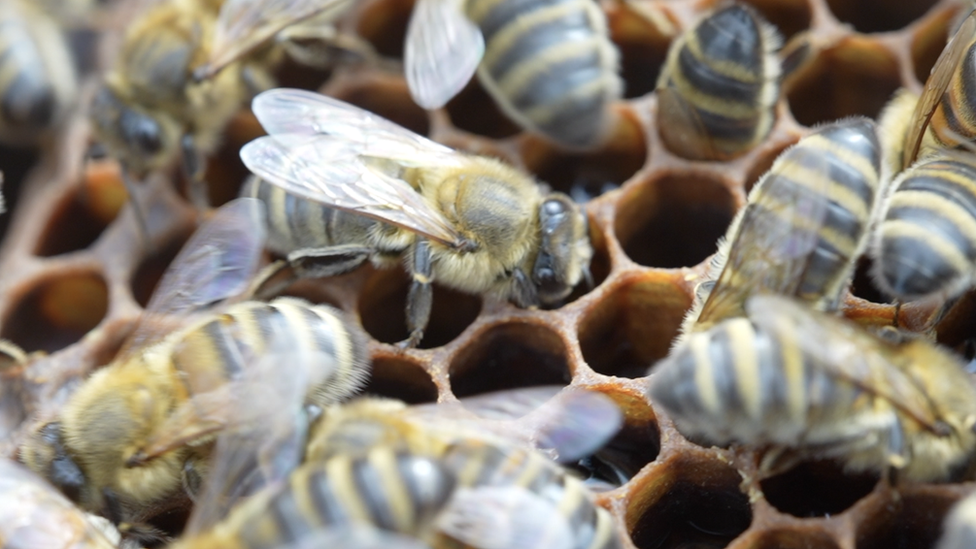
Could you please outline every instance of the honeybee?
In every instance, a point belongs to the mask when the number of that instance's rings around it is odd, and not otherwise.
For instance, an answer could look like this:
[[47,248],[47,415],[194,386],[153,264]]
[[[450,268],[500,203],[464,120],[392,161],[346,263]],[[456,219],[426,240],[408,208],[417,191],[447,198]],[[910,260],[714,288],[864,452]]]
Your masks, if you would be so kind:
[[652,402],[666,410],[682,434],[716,445],[734,442],[767,449],[760,466],[767,473],[785,468],[791,459],[819,458],[838,459],[850,471],[894,471],[910,480],[927,481],[945,480],[972,465],[976,443],[976,389],[957,357],[922,338],[901,333],[889,327],[879,338],[846,319],[808,309],[805,305],[783,296],[757,295],[746,303],[747,318],[727,319],[705,332],[695,333],[652,369],[647,393]]
[[619,53],[610,40],[605,16],[598,4],[589,0],[571,0],[555,3],[542,1],[440,0],[417,0],[407,30],[404,57],[406,79],[414,102],[426,109],[440,108],[464,88],[476,70],[481,83],[507,116],[524,128],[567,148],[586,149],[596,147],[604,140],[613,119],[609,105],[622,97],[623,83],[618,73]]
[[782,41],[776,29],[749,6],[734,4],[712,13],[671,43],[666,62],[657,82],[658,114],[656,119],[658,132],[669,150],[685,158],[697,160],[730,160],[750,150],[766,138],[775,120],[775,106],[779,96],[780,63],[777,53]]
[[19,464],[6,459],[0,459],[0,545],[8,549],[27,549],[41,547],[52,549],[115,549],[120,541],[119,532],[104,519],[83,512],[52,487]]
[[15,146],[34,145],[60,122],[75,99],[77,88],[77,75],[63,32],[51,15],[31,0],[5,0],[0,5],[0,113],[0,141]]
[[[269,303],[244,302],[231,305],[221,314],[199,315],[183,328],[165,335],[166,319],[181,318],[243,292],[256,268],[264,243],[264,207],[254,199],[240,199],[224,206],[192,237],[164,275],[141,322],[115,360],[85,381],[53,421],[46,422],[19,448],[21,460],[87,509],[101,511],[112,502],[126,513],[184,496],[180,488],[193,492],[194,478],[187,476],[204,467],[215,432],[263,419],[267,409],[309,402],[323,407],[357,390],[366,374],[365,335],[335,310],[294,299],[279,299]],[[291,386],[290,393],[271,389],[280,385],[278,377]],[[252,395],[245,404],[234,406],[236,395]]]
[[946,298],[953,298],[971,286],[976,272],[976,155],[952,151],[941,151],[918,161],[894,180],[882,210],[880,221],[871,246],[876,284],[886,293],[900,300],[907,301],[941,295]]
[[[545,194],[530,177],[494,159],[462,154],[426,139],[380,117],[333,98],[299,90],[278,89],[262,93],[253,102],[252,108],[269,134],[242,147],[241,158],[251,171],[295,196],[327,206],[316,221],[307,223],[301,230],[315,235],[314,249],[288,249],[288,262],[299,276],[331,276],[350,271],[368,260],[381,267],[404,261],[413,278],[405,309],[410,337],[400,344],[411,347],[418,344],[429,319],[433,280],[457,290],[509,299],[522,308],[557,304],[587,275],[592,253],[584,211],[567,196],[556,192]],[[280,205],[292,203],[283,193],[264,193],[270,204],[273,236],[283,244],[294,244],[293,215]]]
[[744,315],[744,305],[749,296],[765,292],[794,296],[818,309],[836,309],[854,268],[854,262],[865,246],[880,185],[884,178],[881,173],[881,151],[873,122],[865,118],[851,118],[823,126],[780,155],[771,168],[750,191],[747,204],[734,219],[709,266],[708,273],[696,289],[694,303],[682,325],[683,338],[693,331],[703,331],[725,319]]
[[943,523],[942,536],[935,549],[964,549],[976,546],[976,495],[971,494],[955,504]]

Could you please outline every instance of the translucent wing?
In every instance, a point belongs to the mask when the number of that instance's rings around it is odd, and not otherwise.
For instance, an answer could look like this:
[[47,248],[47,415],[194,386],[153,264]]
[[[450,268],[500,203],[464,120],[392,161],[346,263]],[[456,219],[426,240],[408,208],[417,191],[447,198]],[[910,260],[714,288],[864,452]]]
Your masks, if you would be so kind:
[[166,270],[146,308],[143,318],[120,352],[119,357],[125,357],[161,335],[160,328],[166,324],[158,321],[158,317],[178,317],[196,312],[200,309],[243,292],[257,268],[266,237],[265,209],[260,200],[249,198],[240,198],[228,203],[216,211],[210,219],[200,226]]
[[195,71],[195,77],[199,79],[211,77],[229,64],[253,51],[271,40],[281,31],[289,26],[313,16],[326,17],[325,13],[331,13],[338,17],[354,4],[353,0],[227,0],[221,7],[208,60],[206,64]]
[[705,126],[697,110],[671,87],[662,87],[657,90],[658,104],[658,127],[667,132],[668,147],[680,154],[689,158],[710,160],[719,158],[711,134]]
[[[746,305],[749,319],[762,330],[790,341],[795,341],[804,354],[815,359],[817,365],[828,370],[830,375],[847,381],[863,390],[889,402],[906,416],[912,418],[933,432],[937,432],[937,411],[922,404],[928,402],[930,398],[919,394],[922,390],[916,382],[900,368],[889,360],[879,340],[852,322],[827,314],[814,311],[791,299],[780,296],[766,295],[752,297]],[[804,334],[799,339],[795,334]]]
[[[488,435],[510,442],[533,447],[561,462],[575,461],[600,449],[617,433],[623,422],[622,412],[612,399],[596,391],[546,386],[496,392],[463,400],[458,403],[412,406],[405,411],[409,418],[428,428],[439,429],[446,433],[456,432],[460,429],[477,437]],[[459,407],[475,416],[457,412]]]
[[417,0],[408,26],[404,54],[405,75],[411,95],[417,104],[426,109],[434,109],[442,106],[463,89],[475,72],[484,54],[485,48],[484,38],[478,26],[466,17],[462,10],[462,2],[458,0]]
[[247,167],[255,174],[299,197],[401,227],[453,248],[465,248],[468,244],[466,240],[443,215],[426,202],[422,196],[405,181],[376,169],[357,153],[355,147],[329,136],[311,136],[289,135],[260,138],[245,145],[241,151],[241,157]]
[[365,524],[350,524],[342,526],[326,527],[298,536],[299,540],[286,545],[280,545],[280,549],[310,549],[333,548],[356,549],[430,549],[430,546],[418,540],[402,535],[372,527]]
[[976,34],[976,12],[972,12],[964,21],[957,32],[949,41],[937,60],[925,85],[923,92],[916,105],[905,139],[905,146],[903,150],[902,169],[908,168],[917,158],[926,130],[937,107],[949,85],[961,60]]
[[797,293],[803,274],[819,241],[819,230],[824,225],[829,204],[830,163],[821,148],[806,146],[802,142],[786,151],[750,195],[736,233],[732,235],[725,266],[703,306],[697,322],[702,328],[729,317],[742,316],[746,298],[759,293],[793,295]]
[[556,549],[569,549],[575,546],[571,528],[567,519],[552,502],[520,486],[510,485],[506,486],[483,486],[472,488],[459,488],[435,522],[435,528],[441,533],[478,549],[539,548]]
[[332,135],[358,155],[373,156],[392,159],[409,166],[424,166],[432,164],[456,165],[458,156],[454,150],[423,137],[376,114],[340,100],[309,91],[283,88],[266,91],[256,96],[252,102],[252,110],[267,132],[272,136],[287,135]]

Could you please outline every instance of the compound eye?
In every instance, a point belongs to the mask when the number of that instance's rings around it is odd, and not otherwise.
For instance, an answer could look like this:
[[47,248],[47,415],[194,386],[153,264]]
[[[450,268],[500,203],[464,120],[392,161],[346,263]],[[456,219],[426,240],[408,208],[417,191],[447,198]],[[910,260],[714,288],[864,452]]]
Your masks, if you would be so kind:
[[148,155],[156,154],[162,149],[162,139],[160,126],[156,121],[149,117],[132,111],[125,111],[121,117],[120,122],[124,135],[142,152]]

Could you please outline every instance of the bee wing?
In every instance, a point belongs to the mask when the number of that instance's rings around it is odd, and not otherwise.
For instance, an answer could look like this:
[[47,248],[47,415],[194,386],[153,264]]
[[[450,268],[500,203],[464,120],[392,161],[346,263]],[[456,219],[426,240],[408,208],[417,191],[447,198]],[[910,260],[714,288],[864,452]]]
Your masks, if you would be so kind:
[[926,83],[922,94],[917,103],[905,139],[905,146],[903,150],[902,169],[908,168],[917,158],[926,130],[937,107],[949,85],[953,75],[973,38],[976,34],[976,10],[968,16],[948,43],[938,58]]
[[[722,320],[731,316],[740,316],[746,299],[761,292],[793,296],[797,291],[803,274],[819,241],[819,230],[824,225],[829,204],[828,189],[830,178],[830,164],[819,149],[801,144],[785,152],[759,184],[762,188],[753,190],[729,249],[726,263],[705,302],[699,315],[698,322]],[[757,195],[757,191],[763,193],[762,199]]]
[[658,106],[657,112],[660,119],[658,127],[667,129],[669,136],[669,141],[680,141],[680,145],[676,147],[682,151],[697,150],[697,143],[705,144],[706,148],[704,152],[707,158],[713,158],[717,156],[711,134],[707,129],[696,109],[671,87],[664,87],[657,90]]
[[365,549],[430,549],[430,546],[416,539],[377,528],[364,524],[350,524],[346,525],[321,528],[303,535],[299,534],[299,539],[293,543],[278,546],[282,549],[313,549],[328,548]]
[[245,56],[274,38],[278,33],[291,25],[311,17],[330,12],[337,17],[353,4],[353,0],[228,0],[222,5],[217,21],[210,53],[207,63],[195,71],[196,78],[209,78],[231,63]]
[[553,502],[520,486],[515,485],[499,486],[464,487],[457,489],[445,508],[435,521],[435,528],[440,532],[476,549],[496,549],[545,547],[549,549],[571,549],[574,545],[572,531],[567,519]]
[[166,323],[157,321],[162,317],[178,317],[196,312],[200,309],[241,293],[246,287],[257,268],[266,238],[265,209],[260,200],[249,198],[239,198],[226,204],[216,211],[210,219],[200,226],[166,270],[146,308],[141,321],[118,355],[123,358],[162,335]]
[[[916,382],[898,366],[891,362],[878,346],[883,344],[871,334],[849,321],[810,309],[792,299],[773,295],[759,295],[751,298],[746,306],[749,319],[761,329],[790,341],[795,341],[804,354],[813,358],[833,376],[887,401],[904,414],[935,433],[938,416],[936,410],[923,404],[930,401]],[[877,367],[886,362],[889,367]]]
[[478,26],[464,15],[462,2],[458,0],[418,0],[408,25],[404,53],[405,76],[412,97],[417,104],[426,109],[440,108],[464,88],[475,72],[484,54],[485,48],[484,38]]
[[357,147],[330,136],[289,136],[263,137],[249,143],[242,148],[241,157],[248,169],[270,182],[301,198],[401,227],[453,248],[462,248],[467,241],[441,213],[428,204],[420,194],[405,181],[382,171],[359,155]]
[[[460,402],[413,406],[407,409],[408,418],[422,424],[427,428],[441,429],[445,432],[469,431],[532,447],[561,462],[575,461],[600,449],[617,433],[623,422],[622,413],[613,400],[600,392],[555,386],[545,386],[503,391],[465,399]],[[456,412],[458,407],[474,415]]]

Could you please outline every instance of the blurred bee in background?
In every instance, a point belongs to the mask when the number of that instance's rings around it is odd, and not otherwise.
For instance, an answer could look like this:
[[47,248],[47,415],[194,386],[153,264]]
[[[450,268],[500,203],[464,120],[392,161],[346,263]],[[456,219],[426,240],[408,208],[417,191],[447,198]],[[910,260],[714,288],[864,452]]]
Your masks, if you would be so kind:
[[781,38],[775,28],[748,6],[733,4],[706,17],[672,43],[656,89],[658,104],[656,121],[659,134],[669,150],[685,158],[696,160],[730,160],[750,150],[765,139],[775,122],[775,106],[779,98],[780,61],[776,53],[781,45]]
[[935,481],[951,478],[971,467],[976,449],[976,389],[957,357],[920,337],[910,336],[887,326],[879,338],[846,319],[808,309],[806,305],[779,295],[752,296],[746,305],[748,317],[728,319],[703,332],[693,334],[652,369],[647,395],[653,403],[665,409],[683,435],[721,446],[732,442],[767,449],[760,468],[770,476],[806,458],[839,459],[849,471],[896,472],[908,480]]
[[507,116],[524,128],[569,149],[587,149],[599,146],[606,137],[614,119],[609,105],[622,97],[623,83],[618,73],[619,53],[610,39],[605,16],[598,4],[589,0],[570,0],[556,3],[543,1],[439,0],[418,0],[408,26],[404,55],[406,79],[414,102],[426,109],[440,108],[464,88],[476,70],[481,83]]
[[935,549],[964,549],[976,546],[976,495],[971,494],[955,504],[951,511],[944,521],[942,529],[942,536]]
[[[243,147],[240,156],[249,170],[288,193],[279,192],[258,181],[244,191],[269,203],[273,245],[282,245],[276,251],[288,254],[287,264],[301,277],[335,276],[352,270],[369,260],[381,268],[404,262],[413,278],[405,309],[410,337],[401,344],[412,348],[420,342],[429,319],[433,281],[461,291],[509,299],[522,308],[556,304],[566,297],[577,283],[586,278],[592,253],[585,214],[567,195],[556,192],[546,194],[532,178],[496,160],[485,157],[465,155],[421,137],[374,114],[335,99],[299,90],[278,89],[260,94],[253,102],[253,111],[271,136],[259,138]],[[300,198],[326,206],[299,205]]]
[[[150,172],[165,168],[179,155],[190,186],[190,195],[197,207],[205,207],[209,202],[203,178],[205,156],[216,149],[226,125],[255,93],[274,86],[273,69],[283,58],[283,50],[269,40],[288,25],[314,15],[336,16],[352,3],[348,0],[168,0],[151,6],[129,26],[114,68],[107,75],[93,102],[91,116],[96,135],[111,155],[120,161],[131,196],[133,187],[130,177],[142,179]],[[137,206],[141,227],[145,233],[145,223]]]
[[83,512],[52,487],[19,464],[6,459],[0,459],[0,544],[7,549],[31,549],[35,548],[60,549],[116,549],[120,541],[119,532],[105,519]]
[[34,146],[60,122],[75,99],[77,92],[77,74],[63,33],[56,20],[36,2],[29,0],[4,0],[0,5],[0,96],[0,142],[15,146]]
[[921,159],[899,175],[892,184],[871,247],[876,282],[883,291],[901,301],[908,301],[936,296],[952,299],[970,287],[976,274],[976,155],[964,152],[944,151]]
[[883,177],[881,173],[882,154],[873,122],[865,118],[851,118],[824,126],[782,153],[749,194],[747,204],[734,219],[710,264],[708,273],[696,289],[693,305],[681,326],[682,340],[693,332],[706,330],[722,320],[743,315],[746,299],[761,292],[793,296],[821,310],[836,310],[850,280],[854,265],[865,245]]
[[[171,501],[193,495],[200,476],[206,475],[206,461],[215,432],[259,419],[268,407],[284,407],[279,399],[298,394],[294,401],[326,406],[358,389],[366,375],[365,335],[335,310],[294,299],[280,299],[271,303],[243,302],[227,308],[223,314],[202,315],[180,330],[166,333],[174,319],[181,319],[243,292],[256,269],[264,243],[264,213],[260,201],[241,198],[224,206],[190,239],[160,282],[139,325],[113,363],[95,372],[70,398],[56,419],[42,424],[19,450],[21,460],[87,509],[99,511],[118,506],[122,517]],[[290,393],[250,398],[245,408],[230,406],[236,394],[248,394],[274,385],[275,377],[284,378],[297,387]],[[255,381],[250,366],[265,353],[277,368]],[[277,351],[282,348],[303,353],[304,360],[287,360]]]

